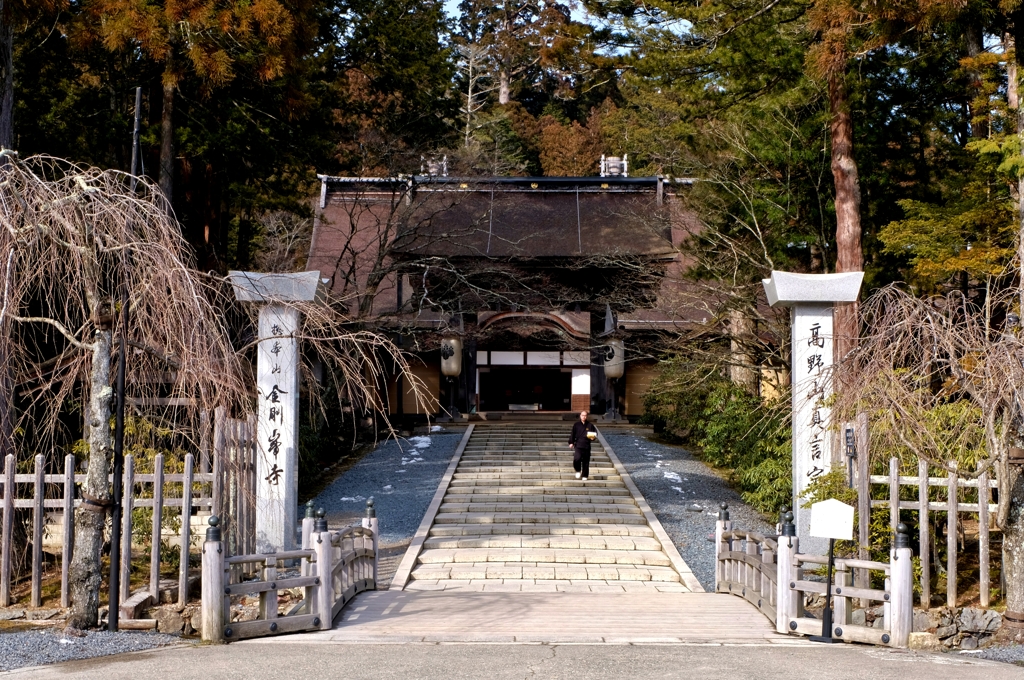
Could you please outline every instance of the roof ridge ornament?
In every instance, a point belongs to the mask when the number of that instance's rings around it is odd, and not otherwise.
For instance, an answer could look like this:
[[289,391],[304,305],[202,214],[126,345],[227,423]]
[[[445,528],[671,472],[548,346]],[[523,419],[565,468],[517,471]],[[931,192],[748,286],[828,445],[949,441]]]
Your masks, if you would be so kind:
[[606,156],[602,154],[600,161],[600,177],[622,177],[629,178],[628,167],[628,154],[624,154],[620,157],[616,156]]

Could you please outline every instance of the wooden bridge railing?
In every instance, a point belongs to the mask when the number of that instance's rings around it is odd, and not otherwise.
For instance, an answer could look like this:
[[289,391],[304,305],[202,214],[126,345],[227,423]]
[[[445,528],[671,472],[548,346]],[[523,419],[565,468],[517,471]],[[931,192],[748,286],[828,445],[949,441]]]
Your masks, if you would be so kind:
[[730,520],[718,521],[716,536],[716,553],[718,558],[716,573],[716,592],[730,593],[743,597],[756,606],[768,619],[775,620],[777,613],[777,566],[775,559],[777,552],[777,544],[775,540],[758,533],[732,529]]
[[[801,554],[791,513],[787,513],[780,536],[764,536],[757,533],[733,529],[726,504],[722,504],[716,528],[716,591],[744,597],[775,623],[777,632],[785,634],[822,635],[822,620],[806,616],[804,609],[805,594],[825,595],[827,583],[805,578],[805,565],[827,566],[828,556]],[[890,563],[838,558],[834,560],[832,599],[834,604],[832,637],[843,640],[905,648],[908,644],[913,621],[913,582],[912,555],[906,525],[898,524],[895,544],[890,552]],[[853,599],[881,602],[883,606],[883,628],[852,624]],[[885,574],[884,590],[852,586],[854,569]]]
[[[225,642],[295,632],[331,628],[334,618],[359,592],[376,589],[378,566],[378,545],[379,527],[371,499],[367,504],[367,516],[361,525],[329,531],[321,509],[314,520],[310,506],[303,521],[302,549],[263,554],[226,556],[216,517],[212,517],[203,548],[202,610],[202,637],[204,641]],[[243,596],[259,596],[259,609],[255,620],[232,621],[232,604]],[[301,588],[302,598],[282,611],[279,593]],[[255,571],[255,578],[246,577]]]

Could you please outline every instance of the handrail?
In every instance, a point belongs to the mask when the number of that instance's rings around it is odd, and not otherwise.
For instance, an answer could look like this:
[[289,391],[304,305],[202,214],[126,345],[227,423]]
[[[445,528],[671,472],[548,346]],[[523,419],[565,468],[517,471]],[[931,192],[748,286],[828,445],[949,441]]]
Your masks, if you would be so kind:
[[[716,526],[716,591],[744,597],[775,623],[777,632],[785,634],[822,635],[822,621],[804,616],[805,594],[825,594],[826,582],[803,579],[805,565],[823,565],[829,563],[826,556],[800,553],[796,530],[789,519],[782,526],[782,535],[767,537],[760,533],[732,528],[727,505],[723,503]],[[849,558],[835,558],[832,596],[834,604],[832,637],[844,640],[906,648],[912,627],[913,609],[912,553],[904,525],[900,525],[889,563]],[[883,629],[852,624],[850,599],[882,601],[884,616]],[[852,569],[860,569],[880,572],[886,577],[884,589],[853,587]]]
[[[302,528],[303,549],[225,557],[217,518],[211,517],[203,552],[202,603],[202,639],[211,642],[224,642],[291,632],[330,628],[341,609],[360,592],[376,589],[378,573],[379,524],[370,500],[363,524],[335,530],[328,530],[321,510],[319,519],[314,519],[310,508]],[[260,603],[258,618],[247,621],[232,621],[232,598],[257,594]],[[279,593],[295,588],[303,589],[303,598],[284,612],[279,611]],[[241,565],[263,563],[260,576],[254,580],[241,581]],[[279,563],[299,561],[298,575],[278,568]]]
[[734,529],[727,517],[727,506],[723,505],[724,519],[720,519],[716,531],[716,551],[717,561],[715,592],[731,593],[745,598],[771,619],[775,619],[777,606],[777,566],[775,560],[777,545],[775,541],[757,532]]

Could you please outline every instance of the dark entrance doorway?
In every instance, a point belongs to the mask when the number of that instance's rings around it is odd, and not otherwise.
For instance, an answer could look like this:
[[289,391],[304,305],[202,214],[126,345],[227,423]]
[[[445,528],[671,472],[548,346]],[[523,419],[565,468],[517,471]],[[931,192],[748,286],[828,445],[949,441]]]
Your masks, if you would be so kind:
[[553,411],[568,411],[571,407],[571,372],[564,372],[558,368],[499,368],[495,367],[486,372],[480,371],[480,411],[530,410]]

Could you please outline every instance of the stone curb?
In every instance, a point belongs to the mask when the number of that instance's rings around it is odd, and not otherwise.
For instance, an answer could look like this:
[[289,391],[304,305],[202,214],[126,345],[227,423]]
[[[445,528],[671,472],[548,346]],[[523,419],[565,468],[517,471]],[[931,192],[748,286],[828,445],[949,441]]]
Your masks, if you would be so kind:
[[598,428],[598,438],[608,456],[623,482],[629,490],[634,500],[639,507],[656,537],[662,544],[662,549],[669,559],[673,567],[679,574],[684,585],[688,587],[692,592],[706,592],[690,568],[685,562],[672,541],[625,468],[619,460],[613,449]]

